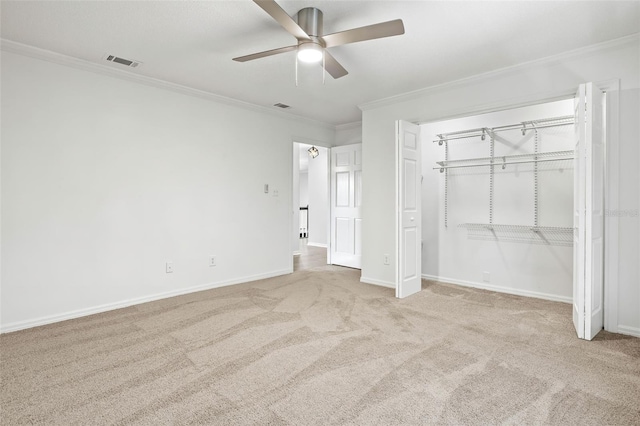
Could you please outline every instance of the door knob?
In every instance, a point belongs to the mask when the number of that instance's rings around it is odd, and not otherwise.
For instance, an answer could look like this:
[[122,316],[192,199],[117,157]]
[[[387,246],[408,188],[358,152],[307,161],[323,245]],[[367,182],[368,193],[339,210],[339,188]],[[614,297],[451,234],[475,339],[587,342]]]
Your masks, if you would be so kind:
[[414,221],[414,217],[412,217],[409,219],[413,222]]

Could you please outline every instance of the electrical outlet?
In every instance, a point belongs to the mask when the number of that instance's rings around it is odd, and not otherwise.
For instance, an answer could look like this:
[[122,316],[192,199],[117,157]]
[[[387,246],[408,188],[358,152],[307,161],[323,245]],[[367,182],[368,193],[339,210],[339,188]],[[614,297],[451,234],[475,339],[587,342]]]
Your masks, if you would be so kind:
[[173,273],[174,271],[174,267],[173,262],[166,262],[166,273]]
[[278,189],[273,189],[272,194],[273,192],[273,197],[278,197],[279,195],[279,193]]
[[389,265],[390,263],[390,258],[389,254],[384,254],[384,259],[383,257],[384,265]]
[[209,258],[209,265],[210,267],[214,267],[217,266],[217,262],[216,257],[215,255],[211,255]]
[[486,271],[484,271],[483,274],[483,282],[489,283],[490,281],[490,273]]

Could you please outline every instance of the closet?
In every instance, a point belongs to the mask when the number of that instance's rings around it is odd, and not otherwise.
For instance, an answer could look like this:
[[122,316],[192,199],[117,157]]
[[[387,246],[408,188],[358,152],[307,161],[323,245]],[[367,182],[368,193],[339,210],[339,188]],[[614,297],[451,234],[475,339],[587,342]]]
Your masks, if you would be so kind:
[[424,278],[510,293],[572,303],[573,247],[574,148],[575,142],[574,99],[567,100],[421,125],[423,182],[422,186],[423,228],[422,270]]

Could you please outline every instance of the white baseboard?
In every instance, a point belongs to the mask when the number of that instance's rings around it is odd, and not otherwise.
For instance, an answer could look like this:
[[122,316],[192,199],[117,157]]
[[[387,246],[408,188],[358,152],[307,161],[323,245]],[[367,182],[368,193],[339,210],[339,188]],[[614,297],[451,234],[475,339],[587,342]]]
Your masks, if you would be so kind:
[[527,290],[516,289],[508,287],[498,286],[485,283],[467,281],[443,277],[434,276],[426,274],[423,274],[421,278],[429,280],[475,288],[510,294],[522,296],[531,297],[547,300],[572,304],[572,298]]
[[31,328],[86,316],[149,302],[196,292],[234,285],[283,275],[292,273],[292,269],[285,269],[276,271],[219,282],[206,284],[132,299],[72,311],[33,319],[5,324],[0,325],[0,334]]
[[640,328],[621,325],[618,325],[617,330],[618,333],[632,336],[639,337],[640,339]]
[[384,287],[394,289],[396,288],[395,283],[383,281],[375,279],[363,277],[360,277],[360,282]]
[[327,248],[327,244],[318,243],[312,242],[307,242],[307,245],[310,246],[323,248]]

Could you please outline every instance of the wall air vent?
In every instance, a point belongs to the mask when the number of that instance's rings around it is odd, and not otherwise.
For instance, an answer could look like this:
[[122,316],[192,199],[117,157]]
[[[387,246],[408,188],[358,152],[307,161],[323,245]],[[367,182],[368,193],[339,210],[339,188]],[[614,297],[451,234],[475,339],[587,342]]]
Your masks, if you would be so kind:
[[277,103],[275,104],[274,105],[274,106],[280,108],[284,109],[288,109],[292,107],[291,106],[281,103]]
[[105,55],[105,60],[123,65],[129,67],[133,68],[137,67],[142,64],[140,63],[142,62],[131,60],[126,59],[112,55]]

